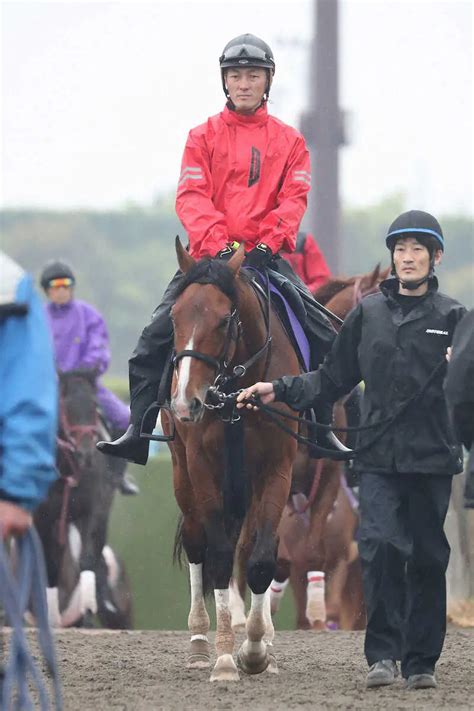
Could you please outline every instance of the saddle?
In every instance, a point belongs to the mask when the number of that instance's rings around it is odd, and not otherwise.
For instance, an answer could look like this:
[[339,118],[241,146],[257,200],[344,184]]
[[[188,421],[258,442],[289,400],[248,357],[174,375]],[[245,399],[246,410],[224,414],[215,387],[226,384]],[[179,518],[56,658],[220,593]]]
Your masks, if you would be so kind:
[[[296,287],[283,275],[268,268],[267,273],[269,281],[269,290],[271,302],[294,348],[303,372],[308,372],[310,368],[310,345],[304,330],[306,323],[306,309],[302,298]],[[260,294],[267,298],[261,273],[257,271],[253,283],[258,289]]]

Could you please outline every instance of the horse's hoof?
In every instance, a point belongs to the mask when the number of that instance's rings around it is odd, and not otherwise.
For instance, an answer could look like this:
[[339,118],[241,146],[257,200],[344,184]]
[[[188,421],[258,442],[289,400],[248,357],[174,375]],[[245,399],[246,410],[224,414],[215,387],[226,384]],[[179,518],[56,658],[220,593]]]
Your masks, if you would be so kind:
[[210,656],[203,654],[191,654],[188,658],[186,666],[187,669],[202,669],[210,667]]
[[210,677],[210,682],[220,682],[239,681],[240,677],[232,655],[228,654],[222,654],[217,660]]
[[312,623],[311,628],[312,631],[319,632],[327,631],[326,623],[321,620],[317,620]]
[[261,642],[262,648],[256,651],[250,651],[249,652],[245,641],[239,651],[237,657],[237,663],[239,668],[245,673],[249,675],[255,675],[263,672],[269,667],[270,658],[266,649],[265,645]]
[[190,653],[187,662],[187,668],[191,669],[195,668],[208,668],[210,665],[210,646],[208,640],[205,638],[200,638],[198,639],[191,639],[190,646]]
[[268,655],[269,662],[267,667],[266,672],[270,674],[279,674],[279,670],[276,658],[273,652],[270,652]]

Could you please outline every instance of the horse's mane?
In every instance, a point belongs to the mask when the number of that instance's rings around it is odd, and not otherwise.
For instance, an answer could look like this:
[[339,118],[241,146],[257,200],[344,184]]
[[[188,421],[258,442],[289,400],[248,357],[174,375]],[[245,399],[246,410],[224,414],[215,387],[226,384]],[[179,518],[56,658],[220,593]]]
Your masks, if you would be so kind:
[[[234,275],[231,269],[227,266],[225,262],[217,259],[204,258],[194,264],[182,277],[178,283],[174,295],[176,300],[191,284],[211,284],[215,286],[227,296],[233,305],[237,305],[238,301],[238,291]],[[245,281],[248,281],[248,277],[240,270],[239,276]]]
[[320,287],[315,293],[316,300],[323,304],[327,303],[331,299],[336,295],[348,287],[354,284],[356,277],[349,277],[347,278],[337,278],[331,279]]

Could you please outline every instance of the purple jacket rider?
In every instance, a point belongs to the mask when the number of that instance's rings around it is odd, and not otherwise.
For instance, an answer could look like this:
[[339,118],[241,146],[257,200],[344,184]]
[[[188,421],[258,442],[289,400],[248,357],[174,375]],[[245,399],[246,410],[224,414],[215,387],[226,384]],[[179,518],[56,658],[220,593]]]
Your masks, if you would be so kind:
[[[45,307],[53,338],[56,365],[59,370],[66,371],[82,368],[96,368],[100,376],[107,370],[111,358],[107,328],[101,315],[90,305],[80,300],[73,299],[66,304],[60,305],[49,302]],[[98,402],[110,423],[118,428],[125,430],[129,423],[129,408],[110,391],[97,380],[97,387]]]

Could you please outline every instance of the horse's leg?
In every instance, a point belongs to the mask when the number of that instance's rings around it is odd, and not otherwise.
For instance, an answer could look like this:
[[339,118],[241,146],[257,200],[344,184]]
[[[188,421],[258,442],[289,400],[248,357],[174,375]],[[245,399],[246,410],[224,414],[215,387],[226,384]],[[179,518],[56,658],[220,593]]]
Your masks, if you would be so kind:
[[290,524],[288,507],[286,506],[280,523],[279,532],[279,542],[274,576],[269,588],[270,596],[270,604],[271,614],[275,615],[278,611],[287,586],[288,584],[291,572],[291,558],[285,538],[285,528]]
[[247,637],[239,651],[238,658],[240,666],[246,673],[255,674],[263,672],[268,666],[270,660],[264,638],[266,630],[265,607],[270,601],[266,594],[274,576],[278,543],[277,532],[283,510],[289,495],[291,472],[290,462],[285,462],[281,452],[283,462],[278,466],[273,462],[268,463],[261,475],[262,487],[254,491],[254,499],[259,502],[255,505],[256,541],[247,564],[247,581],[251,591],[251,605],[246,626]]
[[233,567],[233,549],[225,530],[223,514],[222,510],[215,510],[207,515],[206,534],[208,545],[206,556],[209,565],[214,574],[214,590],[216,609],[216,633],[215,644],[217,659],[209,681],[234,681],[239,679],[238,671],[232,656],[234,647],[235,637],[232,627],[231,613],[229,603],[229,585]]
[[182,530],[183,543],[189,562],[189,568],[191,595],[191,605],[188,620],[188,628],[191,633],[190,650],[187,663],[187,668],[206,668],[210,666],[210,645],[207,637],[209,630],[210,622],[204,598],[203,563],[204,559],[206,542],[204,528],[190,516],[184,516]]
[[332,511],[335,503],[340,485],[340,472],[339,463],[325,460],[323,466],[319,486],[315,500],[311,506],[310,524],[306,539],[307,571],[307,595],[306,616],[312,628],[316,630],[326,630],[325,584],[324,573],[326,565],[326,555],[324,534],[328,517]]
[[232,627],[235,632],[245,630],[246,621],[245,608],[245,603],[240,592],[240,586],[236,578],[232,576],[229,586],[229,605],[231,613],[231,621]]
[[59,604],[59,591],[58,589],[62,556],[62,548],[59,543],[57,532],[57,526],[51,525],[51,521],[53,514],[51,510],[52,506],[48,506],[48,501],[40,506],[35,514],[35,525],[42,544],[46,566],[47,582],[46,596],[47,598],[48,618],[50,626],[54,628],[59,628],[62,626],[61,621],[61,616]]

